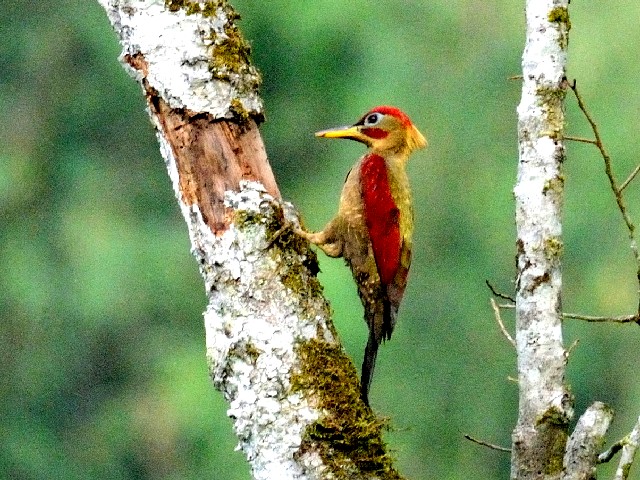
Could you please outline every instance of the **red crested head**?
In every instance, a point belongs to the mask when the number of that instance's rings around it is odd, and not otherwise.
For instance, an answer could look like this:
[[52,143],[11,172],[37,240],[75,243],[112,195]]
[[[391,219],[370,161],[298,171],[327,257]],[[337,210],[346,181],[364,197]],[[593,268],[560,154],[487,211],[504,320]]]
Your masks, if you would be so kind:
[[380,113],[384,115],[390,115],[398,119],[403,126],[409,128],[412,124],[412,122],[408,116],[402,111],[396,107],[383,105],[384,106],[378,106],[370,110],[370,112],[366,115],[373,113]]
[[345,138],[355,140],[365,144],[373,151],[380,152],[403,152],[407,155],[414,150],[425,147],[427,143],[424,137],[413,124],[409,117],[396,107],[382,105],[375,107],[365,114],[360,120],[350,127],[343,127],[336,129],[327,130],[316,133],[317,136],[329,138]]

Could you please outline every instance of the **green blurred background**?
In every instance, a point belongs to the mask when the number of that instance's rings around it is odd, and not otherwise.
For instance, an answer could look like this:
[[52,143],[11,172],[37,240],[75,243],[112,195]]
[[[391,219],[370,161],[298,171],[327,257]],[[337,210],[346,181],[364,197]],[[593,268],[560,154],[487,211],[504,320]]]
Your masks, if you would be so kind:
[[[0,477],[16,479],[250,479],[249,469],[236,444],[222,395],[213,389],[207,375],[201,312],[206,308],[204,291],[139,88],[116,61],[120,49],[102,8],[94,1],[25,2],[4,0],[0,22],[0,115],[0,260],[0,369]],[[430,149],[415,154],[408,168],[415,194],[417,226],[412,274],[394,338],[382,348],[372,391],[373,407],[392,421],[387,438],[401,472],[414,479],[507,479],[510,456],[464,441],[463,433],[508,446],[517,411],[514,351],[497,330],[484,280],[511,292],[514,267],[513,187],[517,160],[515,112],[521,85],[507,77],[518,74],[524,28],[523,1],[348,2],[329,0],[306,2],[239,0],[232,2],[242,16],[241,29],[253,44],[254,60],[263,72],[267,121],[261,129],[283,195],[300,209],[310,228],[320,228],[334,214],[343,177],[363,149],[359,144],[316,140],[313,131],[354,121],[371,106],[387,102],[403,108],[430,140]],[[564,304],[566,311],[599,314],[631,314],[637,304],[635,270],[625,231],[594,147],[570,143],[566,165]],[[570,68],[600,125],[620,179],[640,160],[638,58],[640,3],[575,2],[571,5]],[[618,412],[608,440],[616,440],[630,430],[640,410],[639,334],[636,326],[590,325],[572,321],[565,328],[567,346],[579,338],[567,372],[579,414],[594,400],[606,401]],[[359,366],[366,335],[355,288],[342,262],[319,255],[326,289],[345,348]],[[568,127],[572,135],[590,135],[572,98],[568,100]],[[638,181],[627,190],[632,215],[640,219]],[[612,466],[604,466],[601,478],[611,478]],[[640,466],[631,476],[640,480]]]

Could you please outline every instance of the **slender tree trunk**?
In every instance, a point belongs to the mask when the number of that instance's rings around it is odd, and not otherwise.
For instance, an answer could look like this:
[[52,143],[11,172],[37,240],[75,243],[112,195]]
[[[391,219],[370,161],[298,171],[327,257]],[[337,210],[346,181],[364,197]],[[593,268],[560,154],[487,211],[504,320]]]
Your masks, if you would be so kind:
[[526,0],[526,43],[522,61],[523,81],[521,102],[518,107],[519,161],[517,182],[515,187],[517,239],[516,339],[519,391],[518,421],[513,435],[511,479],[557,479],[561,476],[569,423],[573,414],[571,397],[565,384],[565,354],[562,337],[560,260],[562,251],[561,222],[564,182],[562,167],[565,155],[563,138],[564,130],[564,101],[567,85],[565,76],[569,25],[567,0]]
[[282,202],[256,125],[262,120],[262,104],[258,94],[259,74],[249,61],[249,47],[236,26],[237,14],[226,1],[100,0],[123,45],[122,61],[130,73],[141,83],[163,155],[203,278],[209,302],[205,315],[207,355],[214,384],[226,397],[236,433],[256,479],[307,479],[345,475],[349,478],[399,478],[381,440],[381,424],[360,400],[357,373],[338,342],[317,277],[317,259],[306,243],[293,234],[291,226],[299,221],[293,207]]
[[565,158],[564,139],[564,99],[568,84],[566,78],[566,61],[570,24],[568,10],[569,0],[526,0],[526,43],[522,61],[523,75],[522,97],[518,109],[519,161],[517,182],[515,187],[517,239],[516,334],[519,395],[518,419],[513,435],[511,478],[521,480],[587,480],[596,478],[596,465],[613,412],[604,404],[596,402],[582,415],[570,437],[568,427],[573,415],[573,399],[565,382],[565,371],[568,355],[563,346],[561,300],[562,208],[564,189],[562,166]]

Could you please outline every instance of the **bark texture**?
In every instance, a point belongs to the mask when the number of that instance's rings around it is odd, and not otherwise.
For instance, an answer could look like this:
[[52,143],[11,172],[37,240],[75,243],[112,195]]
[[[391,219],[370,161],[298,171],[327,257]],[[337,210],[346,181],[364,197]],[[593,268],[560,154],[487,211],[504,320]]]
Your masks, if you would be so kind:
[[518,421],[513,434],[511,479],[559,479],[562,471],[569,422],[573,414],[571,396],[564,381],[566,357],[563,346],[561,312],[561,278],[560,261],[562,250],[561,221],[564,181],[562,166],[565,156],[563,140],[564,126],[564,101],[567,85],[565,74],[569,24],[568,0],[526,0],[526,42],[522,60],[523,76],[522,98],[517,110],[518,116],[519,161],[517,182],[515,187],[517,239],[516,340],[519,393]]
[[203,278],[209,303],[205,313],[206,345],[213,383],[226,397],[236,433],[256,479],[398,478],[381,438],[382,425],[360,400],[356,371],[341,347],[331,323],[329,308],[316,277],[318,261],[306,242],[292,233],[299,218],[291,206],[282,202],[257,126],[262,118],[262,104],[257,92],[260,76],[248,60],[249,48],[234,23],[239,17],[226,1],[100,0],[123,45],[122,62],[142,86],[164,158]]
[[604,444],[604,438],[613,417],[613,411],[607,406],[600,402],[594,402],[580,418],[571,436],[568,441],[564,461],[564,472],[561,480],[596,480],[596,466],[598,462],[598,456]]
[[636,452],[640,443],[640,417],[639,417],[634,427],[628,436],[623,439],[622,444],[623,444],[620,459],[615,473],[614,480],[627,480],[635,457]]

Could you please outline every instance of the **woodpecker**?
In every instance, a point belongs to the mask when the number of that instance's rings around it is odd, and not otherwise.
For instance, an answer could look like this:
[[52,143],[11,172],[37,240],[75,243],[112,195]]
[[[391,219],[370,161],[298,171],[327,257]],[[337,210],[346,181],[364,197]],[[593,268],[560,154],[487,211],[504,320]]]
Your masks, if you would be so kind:
[[316,132],[317,137],[351,139],[366,145],[368,149],[348,173],[342,191],[337,215],[321,231],[314,233],[299,230],[298,234],[317,246],[329,257],[343,257],[352,271],[364,309],[364,316],[369,332],[362,368],[361,399],[369,406],[368,396],[379,345],[384,340],[389,340],[396,323],[398,310],[406,285],[411,261],[412,235],[414,223],[410,187],[405,168],[408,158],[413,151],[427,146],[427,142],[405,113],[392,106],[378,106],[367,112],[355,125]]

